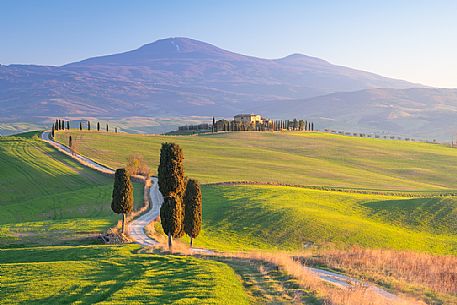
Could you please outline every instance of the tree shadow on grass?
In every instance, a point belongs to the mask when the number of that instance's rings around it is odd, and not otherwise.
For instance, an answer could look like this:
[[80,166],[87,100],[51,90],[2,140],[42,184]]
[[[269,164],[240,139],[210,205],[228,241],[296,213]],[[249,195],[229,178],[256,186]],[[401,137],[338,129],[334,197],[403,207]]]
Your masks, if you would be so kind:
[[[69,304],[77,301],[81,304],[91,304],[103,301],[118,303],[127,303],[170,304],[178,301],[183,302],[187,300],[198,303],[211,297],[215,285],[211,279],[210,273],[192,259],[179,257],[166,257],[136,254],[131,256],[109,259],[95,260],[97,267],[88,274],[75,274],[74,276],[80,278],[83,282],[87,281],[88,285],[74,285],[64,289],[57,294],[42,298],[27,300],[22,304]],[[93,258],[87,261],[93,263]]]

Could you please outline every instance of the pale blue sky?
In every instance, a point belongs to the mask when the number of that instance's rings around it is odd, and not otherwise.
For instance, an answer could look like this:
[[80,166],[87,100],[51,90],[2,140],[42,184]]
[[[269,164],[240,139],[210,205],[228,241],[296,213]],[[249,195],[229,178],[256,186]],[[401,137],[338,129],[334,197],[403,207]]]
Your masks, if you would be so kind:
[[202,40],[232,51],[265,58],[278,58],[293,53],[301,53],[322,58],[337,64],[365,70],[388,76],[440,87],[457,87],[457,1],[428,0],[338,1],[246,1],[139,1],[63,0],[57,1],[41,0],[37,1],[0,0],[0,64],[22,63],[30,64],[60,65],[89,57],[130,50],[162,38],[182,36]]

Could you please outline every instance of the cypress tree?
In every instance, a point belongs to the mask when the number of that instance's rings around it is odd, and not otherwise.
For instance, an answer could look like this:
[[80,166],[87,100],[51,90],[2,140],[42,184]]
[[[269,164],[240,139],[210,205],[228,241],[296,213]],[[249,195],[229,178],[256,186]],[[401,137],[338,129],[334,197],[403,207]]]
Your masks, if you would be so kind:
[[133,187],[131,183],[129,175],[125,169],[117,169],[115,173],[113,190],[111,207],[114,213],[120,214],[121,213],[123,214],[122,233],[125,233],[126,219],[126,214],[129,213],[133,210]]
[[106,125],[106,132],[110,131],[109,130],[109,127],[107,123]]
[[312,121],[311,126],[311,131],[314,131],[314,124]]
[[61,122],[62,121],[58,120],[58,126],[57,130],[61,130]]
[[56,118],[55,124],[55,128],[54,126],[55,130],[58,130],[58,121]]
[[182,225],[183,221],[182,217],[183,213],[182,206],[182,201],[181,197],[174,195],[164,197],[164,201],[160,209],[160,218],[162,227],[165,233],[168,237],[168,245],[170,249],[172,246],[172,237],[177,237],[181,234],[182,230]]
[[90,121],[86,122],[88,123],[87,127],[88,125],[88,131],[90,131],[91,130]]
[[176,194],[180,196],[184,193],[185,187],[184,171],[183,162],[184,158],[182,150],[178,144],[174,143],[162,143],[162,147],[160,153],[160,163],[158,169],[158,182],[161,193],[166,197],[171,195]]
[[100,124],[101,123],[97,122],[97,131],[100,131]]
[[185,189],[185,183],[183,161],[184,159],[182,149],[176,143],[162,143],[160,154],[160,161],[158,169],[158,182],[159,188],[165,199],[160,211],[162,227],[164,231],[164,233],[168,235],[168,244],[171,249],[172,243],[172,238],[178,237],[181,232],[183,210],[182,209],[182,199]]
[[55,133],[55,129],[54,124],[52,125],[51,134],[52,138],[54,138]]
[[184,205],[185,209],[184,218],[184,230],[186,234],[190,237],[190,245],[192,248],[193,242],[193,238],[197,237],[201,229],[202,219],[202,198],[200,186],[197,180],[189,179],[187,182],[186,189],[184,197]]
[[215,119],[213,115],[212,122],[212,133],[214,133],[215,129]]
[[117,127],[115,127],[115,133],[119,132],[118,131]]
[[82,122],[80,120],[79,130],[82,131]]
[[71,149],[73,143],[72,142],[72,137],[70,134],[69,139],[69,148]]
[[70,130],[70,121],[67,121],[67,129]]

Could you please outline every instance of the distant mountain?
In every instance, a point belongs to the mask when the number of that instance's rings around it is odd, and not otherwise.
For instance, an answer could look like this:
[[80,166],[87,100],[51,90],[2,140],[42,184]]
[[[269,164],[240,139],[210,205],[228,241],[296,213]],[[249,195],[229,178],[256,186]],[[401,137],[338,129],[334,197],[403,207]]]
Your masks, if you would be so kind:
[[394,135],[405,135],[431,139],[435,138],[450,141],[456,136],[457,126],[457,89],[415,88],[411,89],[370,89],[353,92],[336,93],[307,99],[282,101],[274,101],[264,105],[263,112],[269,114],[280,113],[286,117],[306,117],[318,122],[318,126],[332,128],[338,130],[386,133]]
[[200,41],[184,38],[168,38],[145,45],[136,50],[118,54],[91,58],[59,67],[23,65],[0,66],[0,120],[20,120],[33,121],[55,116],[78,117],[90,116],[101,117],[197,115],[208,115],[229,116],[241,111],[264,106],[265,101],[309,98],[337,92],[346,92],[374,88],[393,88],[400,89],[424,86],[331,64],[321,59],[298,54],[275,60],[263,59],[237,54]]

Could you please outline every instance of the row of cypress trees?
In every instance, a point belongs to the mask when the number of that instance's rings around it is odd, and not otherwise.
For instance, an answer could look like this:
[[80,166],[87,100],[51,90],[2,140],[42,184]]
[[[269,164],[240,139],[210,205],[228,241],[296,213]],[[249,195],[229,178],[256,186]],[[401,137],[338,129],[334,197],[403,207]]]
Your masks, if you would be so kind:
[[56,136],[55,135],[55,131],[61,130],[65,130],[65,129],[69,130],[70,128],[70,122],[68,121],[57,119],[56,119],[55,123],[52,125],[51,132],[52,137]]
[[200,186],[197,180],[191,179],[187,179],[184,174],[184,167],[183,162],[184,158],[182,150],[176,143],[162,143],[160,154],[160,161],[158,169],[158,180],[159,188],[164,197],[164,201],[160,210],[160,214],[161,224],[165,234],[168,236],[168,247],[172,248],[172,238],[178,238],[186,234],[190,237],[190,243],[192,247],[193,238],[197,237],[201,229],[202,215],[202,199]]
[[54,124],[54,129],[57,130],[65,130],[65,129],[69,130],[70,128],[70,122],[68,121],[57,119],[56,120]]
[[[90,121],[87,121],[87,130],[89,131],[91,130],[91,126]],[[97,131],[100,131],[101,129],[100,121],[99,123],[98,121],[96,127]],[[109,126],[107,122],[105,128],[106,132],[109,132]],[[83,130],[83,126],[81,121],[78,129]],[[118,131],[118,129],[116,126],[115,128],[115,133],[119,132]]]
[[[171,250],[172,244],[172,238],[178,238],[186,234],[190,237],[190,245],[193,245],[193,239],[197,237],[201,229],[202,217],[202,200],[201,189],[198,181],[192,179],[188,179],[184,176],[183,155],[182,149],[176,143],[162,143],[162,147],[160,153],[160,163],[158,169],[158,182],[160,191],[165,198],[160,210],[160,214],[161,224],[165,234],[168,236],[168,245]],[[130,180],[130,176],[126,169],[116,169],[113,190],[111,207],[114,213],[123,214],[122,233],[125,233],[126,215],[133,210],[133,187]]]
[[[61,120],[57,118],[55,122],[52,126],[51,131],[51,133],[54,138],[55,132],[55,131],[64,130],[70,130],[70,121]],[[87,130],[89,131],[91,130],[91,126],[90,121],[87,121]],[[80,121],[79,128],[79,130],[83,131],[83,123],[84,122]],[[101,131],[101,127],[100,122],[97,122],[97,131]],[[107,122],[105,128],[106,132],[109,132],[109,126]],[[115,133],[119,132],[117,127],[115,127],[115,128]]]

